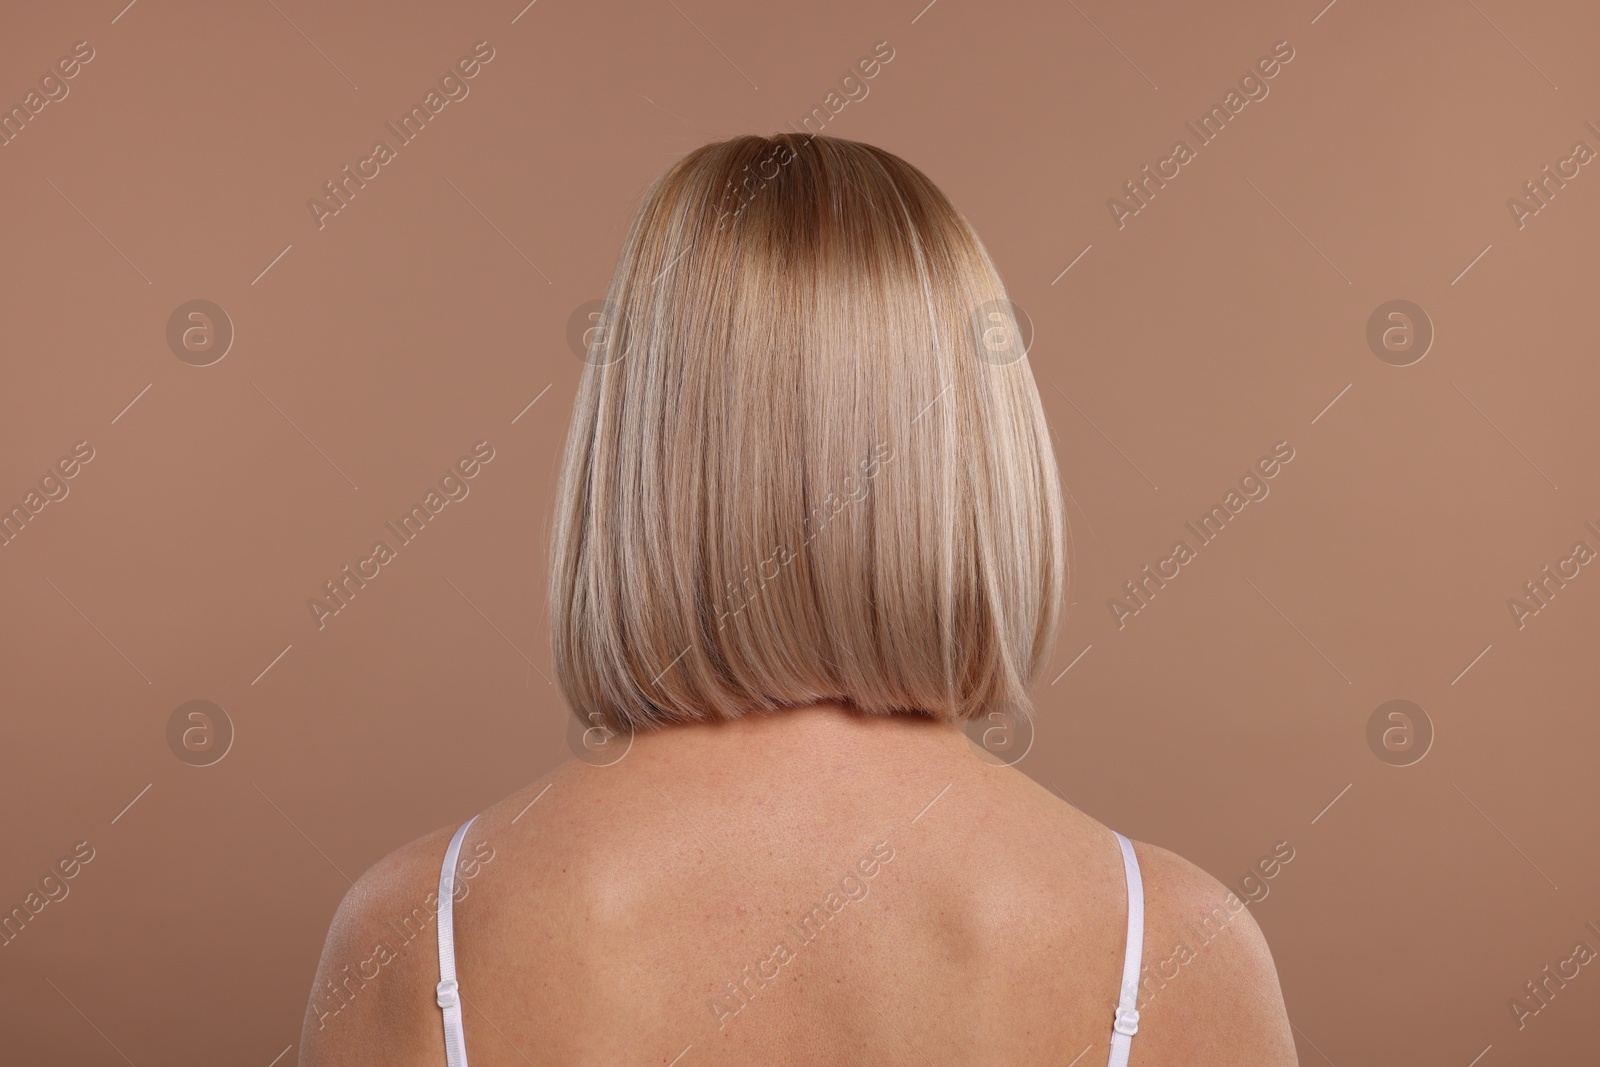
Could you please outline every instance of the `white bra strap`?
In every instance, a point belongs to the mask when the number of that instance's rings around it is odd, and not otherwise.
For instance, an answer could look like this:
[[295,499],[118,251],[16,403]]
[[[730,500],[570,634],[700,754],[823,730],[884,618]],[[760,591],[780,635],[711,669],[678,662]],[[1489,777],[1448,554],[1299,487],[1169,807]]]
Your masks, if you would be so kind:
[[447,1067],[467,1067],[459,989],[456,977],[453,922],[453,892],[456,866],[465,835],[475,820],[475,816],[458,828],[448,846],[440,873],[437,906],[438,948],[441,979],[436,988],[436,1002],[442,1010]]
[[1139,1019],[1137,1004],[1144,932],[1144,901],[1142,880],[1137,859],[1130,840],[1113,830],[1120,846],[1127,886],[1127,915],[1128,923],[1123,970],[1118,1003],[1114,1018],[1109,1067],[1127,1067],[1132,1038],[1137,1031]]

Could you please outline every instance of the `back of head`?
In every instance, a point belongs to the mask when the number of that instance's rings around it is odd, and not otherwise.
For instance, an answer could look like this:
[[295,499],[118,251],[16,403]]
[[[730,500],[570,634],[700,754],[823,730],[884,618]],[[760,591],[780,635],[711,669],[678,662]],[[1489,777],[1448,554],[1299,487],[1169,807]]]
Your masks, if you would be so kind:
[[743,136],[697,149],[663,172],[646,193],[618,257],[575,403],[556,506],[549,599],[555,666],[564,693],[579,717],[623,731],[836,699],[871,713],[912,712],[954,721],[1002,706],[1028,711],[1026,690],[1054,634],[1064,574],[1058,475],[1039,399],[1000,277],[971,227],[923,173],[885,150],[836,138]]

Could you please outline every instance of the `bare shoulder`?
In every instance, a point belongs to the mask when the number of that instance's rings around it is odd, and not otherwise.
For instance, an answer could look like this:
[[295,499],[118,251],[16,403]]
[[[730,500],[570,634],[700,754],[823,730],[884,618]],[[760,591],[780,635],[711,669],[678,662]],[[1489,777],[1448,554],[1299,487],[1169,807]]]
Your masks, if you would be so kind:
[[[345,895],[330,924],[302,1026],[301,1067],[409,1067],[412,1063],[435,1067],[442,1055],[442,1018],[435,999],[439,973],[437,934],[438,888],[443,860],[456,826],[445,826],[394,850],[360,876]],[[540,836],[536,819],[514,826],[554,782],[565,778],[571,769],[560,769],[480,812],[465,839],[456,865],[454,891],[458,943],[462,937],[463,902],[471,896],[468,913],[493,902],[492,878],[479,878],[485,866],[506,867],[519,849],[495,850],[510,837]]]
[[1247,904],[1215,878],[1187,860],[1156,846],[1140,843],[1135,847],[1144,883],[1146,914],[1144,947],[1138,1008],[1141,1017],[1135,1047],[1147,1054],[1159,1054],[1159,1061],[1199,1066],[1248,1063],[1274,1067],[1299,1063],[1274,962],[1265,938]]
[[437,978],[436,906],[440,866],[454,828],[444,827],[395,850],[360,877],[345,895],[330,925],[302,1027],[301,1067],[377,1067],[381,1065],[437,1064],[441,1047],[433,1008]]

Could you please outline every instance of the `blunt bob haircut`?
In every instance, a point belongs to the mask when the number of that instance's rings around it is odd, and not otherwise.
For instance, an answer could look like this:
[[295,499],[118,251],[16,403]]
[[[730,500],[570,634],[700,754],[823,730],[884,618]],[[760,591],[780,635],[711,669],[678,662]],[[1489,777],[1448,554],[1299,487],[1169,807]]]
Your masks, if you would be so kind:
[[554,515],[549,600],[554,669],[579,720],[625,732],[838,699],[866,713],[904,712],[959,722],[1002,709],[1028,714],[1028,687],[1055,634],[1065,570],[1061,489],[1043,411],[1002,281],[973,229],[925,174],[885,149],[826,136],[741,136],[690,151],[649,186],[630,227],[589,342],[567,441]]

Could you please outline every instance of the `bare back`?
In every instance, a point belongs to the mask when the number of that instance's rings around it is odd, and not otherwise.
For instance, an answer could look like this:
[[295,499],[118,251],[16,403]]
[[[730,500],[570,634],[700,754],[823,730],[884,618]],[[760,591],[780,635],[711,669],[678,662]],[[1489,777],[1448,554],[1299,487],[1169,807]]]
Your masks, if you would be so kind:
[[[607,768],[575,763],[480,814],[466,836],[456,874],[455,941],[467,1052],[476,1067],[522,1064],[1047,1064],[1095,1067],[1106,1062],[1123,963],[1127,907],[1122,859],[1113,834],[1019,773],[981,758],[957,728],[902,716],[867,718],[825,705],[713,726],[678,726],[636,737],[625,758]],[[1166,959],[1206,921],[1217,933],[1168,979],[1147,969],[1131,1063],[1142,1065],[1296,1063],[1276,976],[1259,931],[1243,906],[1218,925],[1227,890],[1176,856],[1138,845],[1146,896],[1145,962]],[[444,1065],[433,925],[415,934],[417,906],[435,889],[451,826],[400,850],[364,876],[335,919],[306,1020],[302,1063]]]

